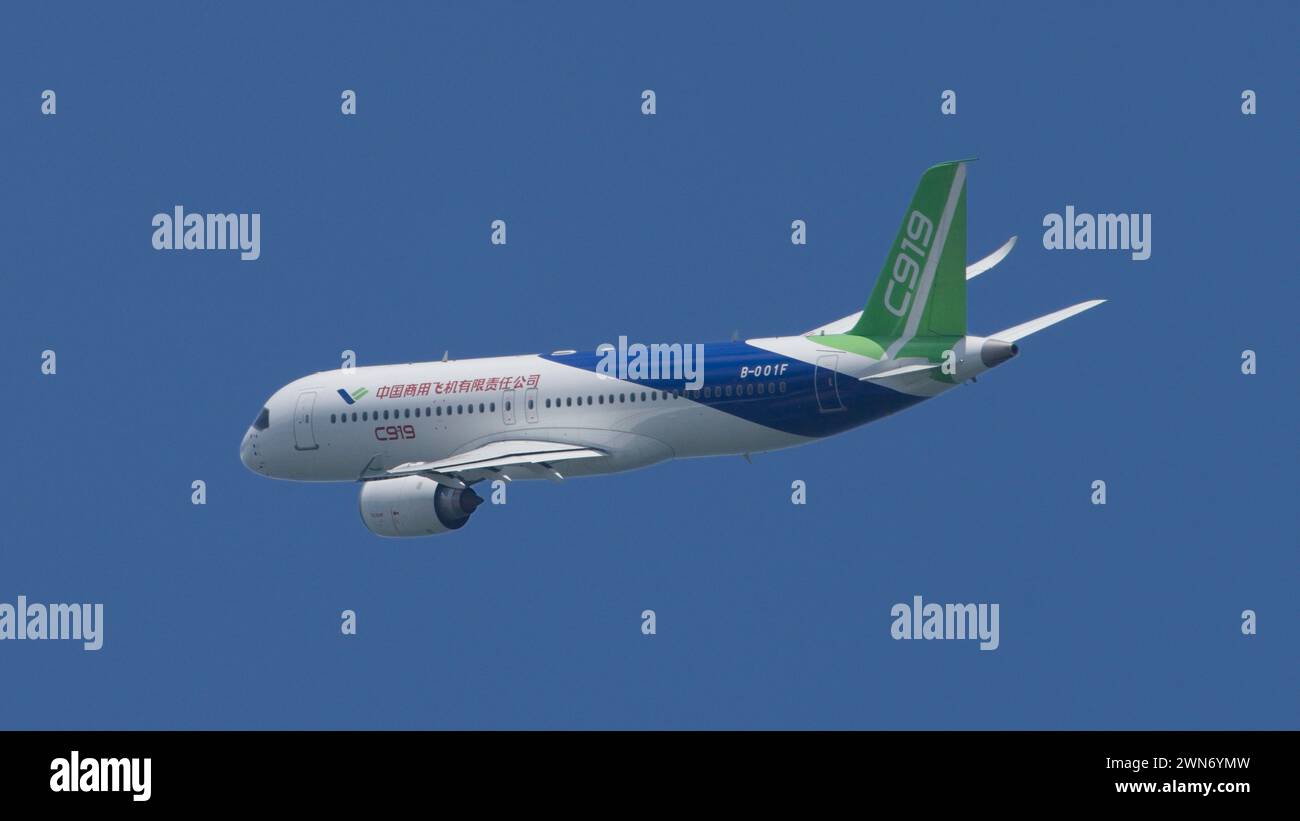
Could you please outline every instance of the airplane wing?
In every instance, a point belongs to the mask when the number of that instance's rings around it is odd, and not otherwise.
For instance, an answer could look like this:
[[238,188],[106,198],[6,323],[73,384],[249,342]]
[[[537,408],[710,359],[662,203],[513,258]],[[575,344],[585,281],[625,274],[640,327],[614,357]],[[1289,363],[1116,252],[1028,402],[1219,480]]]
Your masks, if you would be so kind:
[[491,476],[501,476],[509,480],[513,471],[533,475],[543,475],[556,480],[564,478],[553,466],[555,462],[606,456],[604,451],[579,445],[532,440],[508,440],[494,442],[444,459],[403,463],[386,471],[385,475],[391,477],[416,474],[425,475],[438,483],[462,489],[467,483]]

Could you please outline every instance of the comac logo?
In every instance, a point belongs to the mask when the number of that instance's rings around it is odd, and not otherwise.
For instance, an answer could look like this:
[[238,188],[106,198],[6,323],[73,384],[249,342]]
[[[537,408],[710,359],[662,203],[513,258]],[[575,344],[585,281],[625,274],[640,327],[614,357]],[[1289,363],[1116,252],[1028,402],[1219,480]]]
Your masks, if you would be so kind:
[[363,387],[355,390],[350,394],[343,389],[338,389],[338,393],[347,404],[351,405],[368,394],[368,390]]
[[54,792],[131,792],[133,801],[148,801],[151,796],[151,758],[91,758],[81,759],[78,751],[73,750],[68,758],[54,758],[49,766],[53,774],[50,779],[50,789]]
[[[912,211],[908,218],[907,229],[907,238],[903,239],[893,267],[892,278],[888,284],[884,299],[885,306],[890,313],[899,317],[904,316],[907,312],[916,288],[917,278],[933,237],[933,222],[919,211]],[[895,284],[907,282],[907,290],[899,308],[894,307],[891,297]],[[909,255],[908,251],[914,253],[917,259]]]

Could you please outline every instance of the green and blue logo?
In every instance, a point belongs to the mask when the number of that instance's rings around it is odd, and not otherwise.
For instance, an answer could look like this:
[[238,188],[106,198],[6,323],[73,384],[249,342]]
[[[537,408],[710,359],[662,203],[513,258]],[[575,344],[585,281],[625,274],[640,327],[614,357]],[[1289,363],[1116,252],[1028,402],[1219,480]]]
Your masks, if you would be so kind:
[[338,393],[348,405],[351,405],[368,394],[368,390],[363,387],[354,391],[350,394],[343,389],[338,389]]

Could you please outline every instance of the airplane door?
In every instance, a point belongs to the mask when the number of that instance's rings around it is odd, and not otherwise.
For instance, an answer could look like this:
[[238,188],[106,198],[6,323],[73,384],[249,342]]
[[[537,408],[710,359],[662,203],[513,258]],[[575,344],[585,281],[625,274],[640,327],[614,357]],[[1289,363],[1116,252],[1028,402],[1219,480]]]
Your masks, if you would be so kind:
[[316,392],[308,391],[300,394],[296,406],[294,417],[294,428],[295,448],[299,450],[310,450],[319,448],[314,437],[312,417]]
[[838,390],[838,372],[836,368],[838,361],[838,355],[827,355],[818,357],[815,374],[815,389],[820,411],[824,413],[844,410]]
[[514,405],[516,392],[512,389],[503,392],[503,399],[502,406],[503,420],[506,425],[511,425],[515,424],[515,418]]
[[528,424],[534,424],[538,422],[537,396],[538,392],[538,388],[530,388],[525,391],[525,413]]

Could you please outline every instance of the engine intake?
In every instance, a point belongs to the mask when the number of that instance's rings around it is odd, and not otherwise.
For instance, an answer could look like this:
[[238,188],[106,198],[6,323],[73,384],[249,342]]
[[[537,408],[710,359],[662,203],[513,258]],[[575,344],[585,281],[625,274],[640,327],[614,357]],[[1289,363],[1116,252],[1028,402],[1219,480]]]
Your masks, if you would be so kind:
[[449,488],[423,476],[409,476],[397,478],[370,481],[363,484],[359,499],[360,514],[367,528],[377,535],[387,537],[411,537],[440,534],[461,528],[468,520],[472,513],[484,500],[471,489]]

